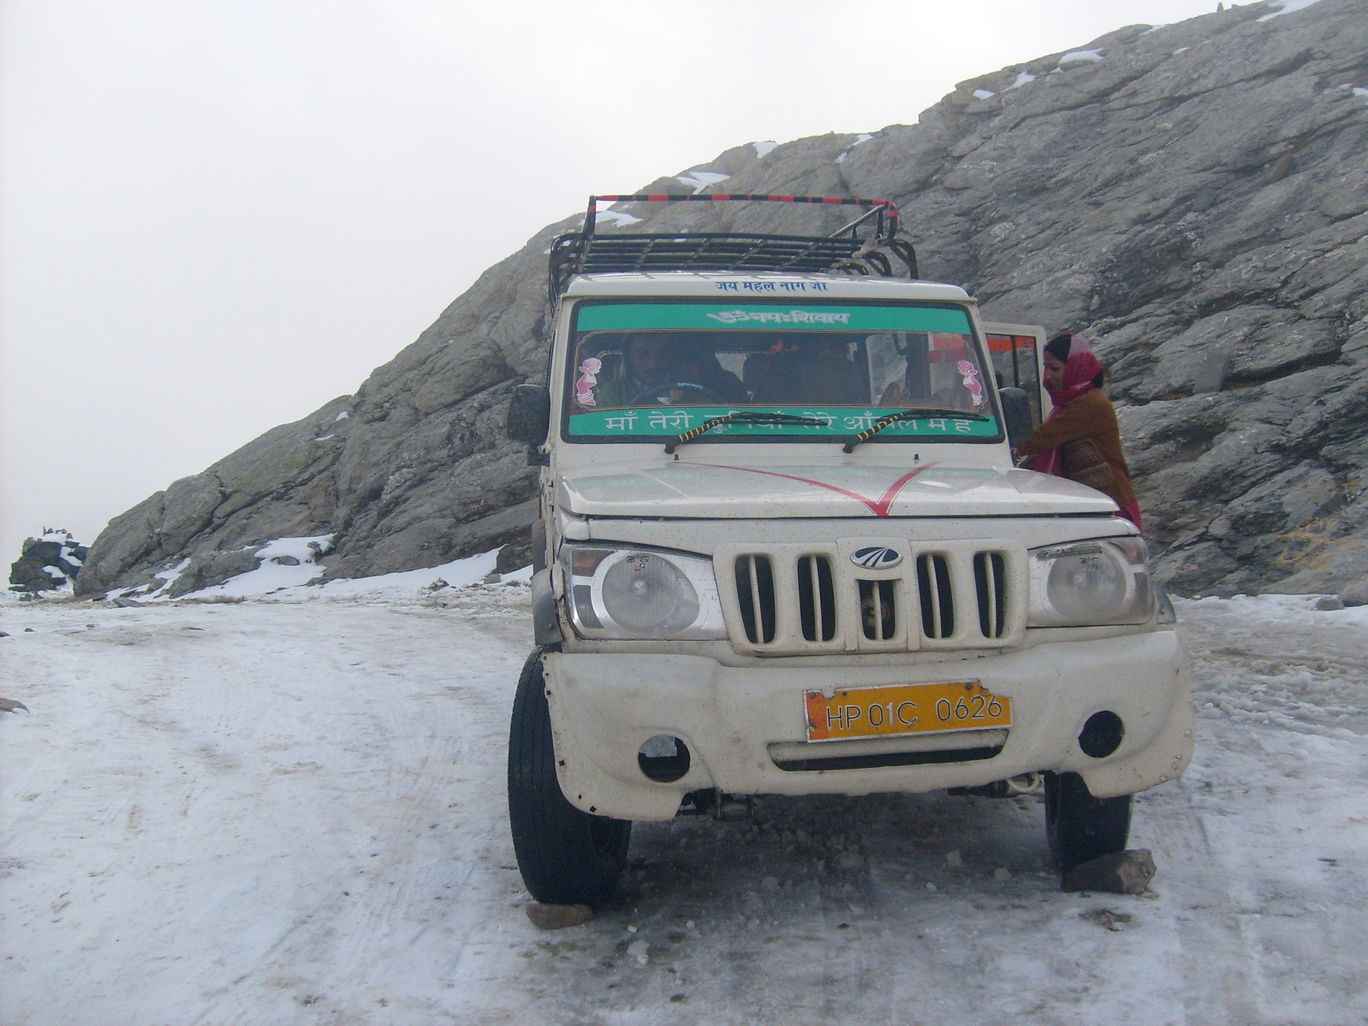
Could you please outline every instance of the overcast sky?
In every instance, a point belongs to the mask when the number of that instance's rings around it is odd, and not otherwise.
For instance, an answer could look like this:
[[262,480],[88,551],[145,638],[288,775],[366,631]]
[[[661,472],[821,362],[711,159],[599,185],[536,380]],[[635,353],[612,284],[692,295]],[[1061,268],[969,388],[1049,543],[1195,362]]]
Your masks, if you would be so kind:
[[489,265],[514,252],[542,226],[581,211],[590,192],[625,192],[707,161],[736,144],[909,124],[962,80],[1048,53],[1072,49],[1125,24],[1164,24],[1215,11],[1215,0],[841,0],[728,0],[717,2],[465,0],[0,0],[0,562],[6,575],[24,537],[47,527],[67,527],[88,544],[112,516],[260,435],[356,388],[370,371],[410,342]]

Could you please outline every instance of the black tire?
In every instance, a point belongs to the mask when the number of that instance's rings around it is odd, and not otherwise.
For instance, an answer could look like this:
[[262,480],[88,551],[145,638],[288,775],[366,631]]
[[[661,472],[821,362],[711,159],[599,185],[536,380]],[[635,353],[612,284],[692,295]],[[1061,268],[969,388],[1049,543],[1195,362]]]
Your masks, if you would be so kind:
[[508,791],[509,815],[516,860],[527,890],[540,903],[595,905],[612,896],[625,866],[632,822],[588,814],[568,803],[559,786],[541,660],[542,650],[537,648],[527,660],[520,677],[513,708],[508,755]]
[[1106,854],[1126,850],[1130,826],[1132,795],[1098,799],[1092,796],[1079,774],[1067,773],[1045,773],[1044,781],[1046,832],[1051,854],[1058,868],[1063,871]]

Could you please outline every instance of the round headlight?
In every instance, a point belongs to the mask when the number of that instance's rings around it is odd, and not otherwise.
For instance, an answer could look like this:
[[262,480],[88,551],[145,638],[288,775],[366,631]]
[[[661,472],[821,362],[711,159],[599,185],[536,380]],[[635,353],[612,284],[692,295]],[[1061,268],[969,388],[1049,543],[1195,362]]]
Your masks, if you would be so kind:
[[1070,619],[1084,620],[1090,617],[1105,619],[1115,614],[1126,600],[1127,584],[1124,568],[1100,546],[1093,545],[1055,559],[1049,571],[1046,592],[1051,605],[1061,614]]
[[630,552],[608,568],[602,580],[602,599],[604,610],[620,626],[645,633],[672,632],[689,627],[699,616],[699,600],[695,589],[681,570],[668,560],[652,553]]

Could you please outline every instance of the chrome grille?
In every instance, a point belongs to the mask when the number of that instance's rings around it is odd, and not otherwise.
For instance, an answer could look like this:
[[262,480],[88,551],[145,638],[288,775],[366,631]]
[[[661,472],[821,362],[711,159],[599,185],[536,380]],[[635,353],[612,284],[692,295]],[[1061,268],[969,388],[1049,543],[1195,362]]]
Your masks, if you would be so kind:
[[737,650],[766,655],[999,647],[1011,644],[1024,631],[1026,575],[1024,550],[1005,544],[995,548],[978,543],[937,543],[920,550],[912,543],[875,540],[904,557],[894,566],[882,570],[857,563],[851,553],[870,544],[869,539],[850,539],[825,547],[793,545],[768,546],[762,551],[735,545],[718,551],[717,567],[731,636]]

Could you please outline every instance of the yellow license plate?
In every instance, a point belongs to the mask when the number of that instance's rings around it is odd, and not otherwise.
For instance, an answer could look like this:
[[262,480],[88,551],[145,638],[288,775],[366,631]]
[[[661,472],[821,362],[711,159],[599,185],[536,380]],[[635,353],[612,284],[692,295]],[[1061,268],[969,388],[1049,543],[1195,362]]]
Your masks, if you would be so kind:
[[1012,724],[1011,699],[988,692],[977,680],[930,684],[881,686],[838,689],[830,696],[821,691],[805,692],[807,735],[809,741],[843,740],[977,729],[1008,728]]

